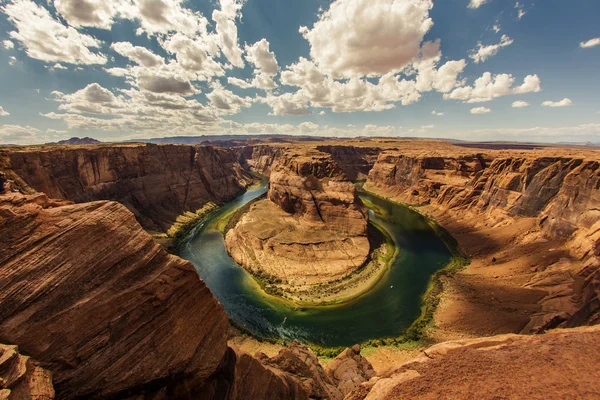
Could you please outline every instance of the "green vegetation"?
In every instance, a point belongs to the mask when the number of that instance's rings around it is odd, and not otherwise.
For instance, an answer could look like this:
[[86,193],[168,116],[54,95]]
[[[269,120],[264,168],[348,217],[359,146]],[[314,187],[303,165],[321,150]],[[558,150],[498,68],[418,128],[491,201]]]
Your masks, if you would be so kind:
[[167,234],[168,237],[173,239],[176,248],[182,240],[183,241],[192,230],[196,226],[207,216],[220,207],[214,203],[210,202],[194,212],[187,212],[177,218],[174,224],[168,229]]

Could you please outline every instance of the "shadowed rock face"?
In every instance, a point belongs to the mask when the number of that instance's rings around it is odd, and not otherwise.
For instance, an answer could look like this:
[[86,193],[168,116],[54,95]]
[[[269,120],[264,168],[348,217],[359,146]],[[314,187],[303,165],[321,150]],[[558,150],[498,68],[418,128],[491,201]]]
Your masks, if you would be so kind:
[[369,252],[367,233],[368,214],[366,209],[358,197],[356,189],[336,163],[327,154],[316,152],[298,154],[291,152],[280,157],[272,168],[268,199],[255,203],[226,236],[227,249],[234,260],[253,272],[275,277],[289,283],[309,284],[333,281],[349,274],[365,263]]
[[341,145],[327,145],[323,146],[317,146],[316,149],[325,153],[329,153],[336,162],[343,170],[350,180],[365,179],[368,175],[369,172],[376,162],[381,149],[374,147],[361,147]]
[[[508,224],[520,218],[532,218],[537,221],[539,241],[548,240],[558,240],[565,246],[575,260],[577,265],[566,265],[552,277],[550,271],[531,282],[546,282],[544,288],[552,293],[545,301],[552,302],[554,296],[574,295],[570,303],[580,303],[577,310],[556,310],[527,327],[533,331],[559,325],[572,326],[596,323],[600,317],[600,210],[600,163],[595,160],[561,157],[499,157],[492,160],[482,155],[454,157],[417,157],[405,156],[397,151],[389,151],[381,154],[376,164],[370,172],[366,188],[409,203],[428,204],[435,209],[456,217],[471,216],[470,222],[474,224]],[[552,294],[553,287],[562,292]],[[581,285],[581,291],[574,290]]]
[[103,398],[121,393],[135,393],[156,387],[167,386],[191,376],[200,381],[207,379],[217,368],[226,350],[228,322],[225,312],[189,263],[167,253],[146,234],[129,211],[118,203],[104,201],[73,205],[52,201],[42,194],[27,196],[12,192],[0,198],[0,342],[18,344],[21,350],[39,361],[52,372],[57,395],[61,398]]
[[63,147],[44,149],[17,149],[8,153],[13,171],[37,191],[43,192],[52,198],[71,200],[78,203],[99,200],[115,200],[125,205],[145,228],[166,231],[179,215],[187,211],[195,211],[210,201],[217,203],[231,200],[254,179],[242,169],[232,151],[208,146],[146,145],[113,145],[69,148]]

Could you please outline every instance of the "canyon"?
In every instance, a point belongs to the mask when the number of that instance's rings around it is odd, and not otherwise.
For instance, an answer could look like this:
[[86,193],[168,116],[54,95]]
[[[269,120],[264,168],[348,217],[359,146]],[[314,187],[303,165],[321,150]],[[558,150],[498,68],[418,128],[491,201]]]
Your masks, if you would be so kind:
[[[251,144],[229,147],[130,144],[12,148],[0,149],[0,169],[12,182],[12,190],[0,195],[0,344],[0,398],[16,398],[27,389],[38,398],[80,398],[333,399],[436,398],[448,396],[555,398],[596,398],[598,351],[600,302],[600,155],[592,150],[549,148],[530,150],[495,150],[456,146],[442,142],[375,139],[343,141]],[[279,223],[260,236],[251,224],[276,216],[314,240],[316,229],[330,228],[344,236],[336,237],[328,230],[328,240],[354,243],[361,252],[323,266],[327,281],[348,273],[369,251],[366,237],[367,217],[350,180],[363,180],[366,191],[403,203],[431,217],[452,234],[472,262],[467,268],[439,278],[443,289],[419,357],[404,362],[394,361],[375,368],[359,346],[348,348],[324,366],[311,349],[295,341],[272,354],[256,353],[253,357],[231,343],[228,316],[189,262],[167,253],[146,231],[165,231],[186,211],[194,212],[210,202],[223,204],[257,180],[248,171],[270,176],[271,185],[267,198],[253,204],[226,235],[232,252],[254,239],[263,245],[278,234]],[[295,256],[309,257],[295,249],[298,235],[286,243]],[[285,279],[307,279],[296,264],[298,276],[284,274]],[[251,214],[264,205],[262,219]]]

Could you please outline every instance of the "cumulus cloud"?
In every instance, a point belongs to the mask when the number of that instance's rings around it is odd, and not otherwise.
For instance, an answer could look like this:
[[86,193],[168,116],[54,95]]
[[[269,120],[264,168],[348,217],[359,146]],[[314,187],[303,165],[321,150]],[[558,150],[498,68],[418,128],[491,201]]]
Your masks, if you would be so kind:
[[243,98],[226,89],[218,82],[214,82],[212,85],[212,91],[207,96],[212,106],[221,114],[236,114],[240,112],[241,108],[246,108],[252,105],[251,99],[247,97]]
[[152,67],[164,64],[162,57],[156,55],[147,49],[143,47],[135,46],[128,42],[116,42],[111,44],[111,48],[119,54],[127,58],[136,63],[145,67]]
[[2,43],[2,47],[3,47],[8,50],[13,49],[14,47],[14,42],[10,40],[3,40]]
[[7,116],[11,114],[9,113],[8,112],[4,110],[2,106],[0,106],[0,116]]
[[30,126],[8,125],[0,125],[0,143],[9,144],[27,144],[36,143],[36,137],[41,131],[37,129]]
[[301,27],[300,32],[310,43],[310,55],[321,71],[335,78],[343,77],[378,76],[393,72],[399,72],[411,62],[419,53],[422,40],[433,24],[428,12],[433,6],[433,0],[337,0],[332,3],[327,11],[323,12],[312,28]]
[[431,114],[435,116],[444,116],[444,112],[437,112],[435,109]]
[[485,4],[489,1],[487,0],[470,0],[470,3],[468,4],[468,8],[474,9],[478,8],[484,4]]
[[216,30],[219,41],[219,45],[222,51],[232,65],[240,68],[244,66],[244,62],[242,58],[243,52],[238,43],[238,32],[235,20],[241,16],[241,8],[246,0],[220,0],[221,10],[213,10],[212,18],[216,24]]
[[254,65],[259,72],[267,76],[274,76],[278,74],[279,70],[279,66],[274,53],[270,51],[270,43],[264,38],[250,46],[249,44],[245,46],[246,59],[252,64]]
[[73,64],[105,64],[108,60],[103,54],[91,52],[89,48],[97,48],[101,47],[101,42],[90,35],[80,33],[74,28],[66,26],[51,16],[47,9],[28,0],[16,0],[0,8],[8,17],[9,21],[16,27],[16,31],[10,32],[10,36],[21,43],[25,49],[29,57],[48,62],[63,62]]
[[192,39],[180,33],[171,36],[166,40],[161,42],[161,46],[171,54],[175,54],[177,61],[183,69],[196,73],[203,79],[208,79],[214,76],[223,76],[225,72],[222,65],[213,58],[218,54],[218,49],[216,46],[216,42],[205,38],[198,38]]
[[550,107],[567,107],[572,105],[573,104],[571,100],[567,98],[565,98],[562,100],[557,102],[551,101],[546,101],[542,103],[543,106]]
[[521,108],[528,107],[530,104],[528,102],[522,101],[516,101],[512,103],[512,107],[515,108]]
[[475,64],[486,61],[489,58],[497,54],[501,48],[511,45],[514,41],[507,36],[508,35],[503,35],[500,42],[497,44],[484,46],[481,42],[478,41],[477,48],[470,51],[469,57],[474,60]]
[[286,93],[279,96],[268,93],[266,97],[256,99],[260,102],[268,104],[271,108],[271,112],[270,115],[277,115],[275,116],[287,115],[302,116],[312,114],[308,109],[308,100],[301,91],[294,93]]
[[594,38],[587,41],[581,42],[580,45],[581,48],[589,48],[594,47],[600,45],[600,37],[598,38]]
[[105,29],[109,29],[113,23],[113,16],[117,13],[116,2],[111,0],[55,0],[54,5],[58,13],[72,26],[76,27],[87,26]]
[[515,78],[510,74],[499,74],[494,76],[489,72],[485,72],[481,77],[476,80],[474,86],[465,86],[454,89],[453,91],[444,95],[444,99],[454,99],[469,103],[487,102],[499,97],[514,94],[521,94],[533,92],[539,92],[541,89],[541,81],[537,75],[528,75],[521,85],[514,87]]
[[483,114],[490,113],[491,111],[491,109],[484,107],[474,107],[476,108],[472,108],[470,111],[471,114]]

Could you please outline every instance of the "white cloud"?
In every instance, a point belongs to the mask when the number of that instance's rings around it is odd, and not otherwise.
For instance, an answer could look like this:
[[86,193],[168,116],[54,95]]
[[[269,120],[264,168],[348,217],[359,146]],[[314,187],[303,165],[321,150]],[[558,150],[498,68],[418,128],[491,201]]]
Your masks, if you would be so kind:
[[147,67],[152,67],[164,64],[164,60],[147,49],[143,47],[138,46],[134,46],[128,42],[115,42],[111,44],[111,48],[119,54],[123,56],[128,58],[138,64]]
[[469,57],[474,60],[475,64],[486,61],[489,58],[497,54],[500,49],[510,45],[514,42],[507,35],[503,35],[500,42],[498,44],[485,46],[479,41],[477,45],[477,48],[470,51]]
[[103,54],[90,52],[90,48],[97,48],[101,47],[101,42],[90,35],[80,33],[75,28],[66,26],[53,18],[45,8],[28,0],[14,0],[13,2],[3,6],[0,10],[6,14],[10,22],[16,27],[16,31],[10,32],[10,36],[24,46],[29,57],[48,62],[61,62],[73,64],[105,64],[108,60]]
[[470,111],[471,114],[483,114],[490,113],[491,111],[491,109],[484,107],[475,107],[477,108],[472,108]]
[[206,32],[207,19],[200,13],[182,7],[183,2],[179,0],[134,0],[133,3],[121,10],[126,18],[131,19],[139,20],[141,25],[140,32],[145,32],[149,34],[176,32],[180,32],[189,36],[204,35]]
[[513,87],[516,78],[509,74],[499,74],[494,76],[489,72],[485,72],[481,77],[476,80],[474,86],[467,86],[456,88],[450,93],[444,95],[444,99],[451,99],[460,100],[469,103],[487,102],[499,97],[514,94],[523,94],[533,92],[539,92],[541,89],[539,76],[535,75],[528,75],[524,80],[523,84],[519,86]]
[[203,79],[208,79],[214,76],[223,76],[225,73],[222,65],[213,58],[218,54],[218,48],[215,41],[210,38],[198,38],[192,39],[180,33],[171,36],[166,40],[160,42],[162,47],[170,53],[176,55],[177,61],[183,69],[196,73]]
[[543,106],[550,107],[567,107],[572,105],[573,104],[571,100],[567,98],[564,98],[564,99],[558,102],[550,101],[546,101],[542,103]]
[[301,91],[294,93],[287,93],[277,96],[269,93],[263,98],[258,98],[257,101],[268,104],[271,108],[271,115],[281,116],[282,115],[292,115],[299,116],[312,114],[308,109],[308,100]]
[[589,48],[594,47],[600,45],[600,37],[596,38],[594,38],[587,41],[581,42],[580,45],[581,48]]
[[497,23],[493,25],[492,29],[497,33],[499,33],[501,31],[501,27],[499,23]]
[[241,108],[246,108],[252,105],[251,99],[247,97],[243,98],[226,89],[218,82],[214,82],[212,85],[212,91],[207,96],[212,106],[221,114],[229,115],[232,114],[236,114],[240,112]]
[[277,75],[279,71],[279,67],[274,53],[270,51],[270,43],[264,38],[250,46],[249,44],[245,46],[246,59],[255,66],[260,73],[271,77]]
[[326,114],[326,112],[324,111],[320,111],[319,114],[320,115],[322,116]]
[[113,16],[117,13],[115,1],[109,0],[55,0],[54,5],[58,13],[72,26],[76,27],[87,26],[105,29],[109,29],[113,23]]
[[0,106],[0,116],[7,116],[11,114],[9,113],[8,112],[4,110],[2,106]]
[[515,8],[518,9],[518,13],[517,16],[518,20],[521,20],[526,13],[523,8],[524,8],[524,5],[517,1],[515,5]]
[[219,45],[222,51],[233,66],[240,68],[244,66],[244,62],[242,58],[243,53],[238,42],[238,33],[235,19],[242,16],[240,12],[245,0],[220,0],[221,10],[213,10],[212,18],[216,23],[216,30],[219,40]]
[[228,83],[232,85],[237,86],[244,89],[251,88],[253,87],[252,83],[250,83],[242,79],[234,77],[228,77],[227,79]]
[[444,112],[437,112],[435,109],[431,114],[435,116],[444,116]]
[[5,49],[9,50],[14,48],[14,42],[10,40],[4,40],[2,41],[2,45]]
[[304,122],[298,125],[298,129],[304,134],[317,132],[319,129],[319,125],[312,122]]
[[512,103],[512,107],[515,108],[520,108],[529,107],[530,104],[524,101],[516,101]]
[[36,136],[42,132],[37,129],[30,126],[8,125],[0,125],[0,143],[9,144],[25,144],[36,143]]
[[468,8],[474,9],[478,8],[484,4],[485,4],[489,1],[487,0],[470,0],[470,4],[469,2]]
[[419,53],[422,40],[433,24],[428,12],[433,6],[433,0],[337,0],[332,3],[327,11],[323,12],[312,28],[301,27],[300,32],[310,43],[310,55],[321,71],[335,78],[344,77],[377,76],[400,71],[410,63]]
[[50,66],[44,66],[48,69],[52,71],[57,70],[68,70],[68,68],[59,63],[55,63],[54,65]]
[[18,61],[15,56],[10,56],[9,59],[8,64],[12,66],[16,64]]

